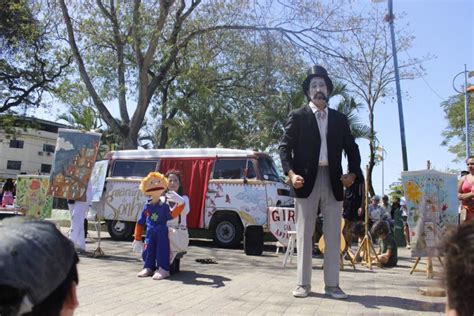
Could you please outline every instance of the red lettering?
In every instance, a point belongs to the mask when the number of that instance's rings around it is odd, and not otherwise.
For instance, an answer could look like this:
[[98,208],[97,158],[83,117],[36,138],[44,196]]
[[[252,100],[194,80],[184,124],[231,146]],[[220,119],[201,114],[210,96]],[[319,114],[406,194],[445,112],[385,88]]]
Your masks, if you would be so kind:
[[279,212],[278,210],[275,210],[271,213],[272,219],[274,222],[279,221],[280,221]]
[[288,213],[288,221],[290,221],[291,220],[294,224],[295,222],[295,214],[294,210],[289,210]]

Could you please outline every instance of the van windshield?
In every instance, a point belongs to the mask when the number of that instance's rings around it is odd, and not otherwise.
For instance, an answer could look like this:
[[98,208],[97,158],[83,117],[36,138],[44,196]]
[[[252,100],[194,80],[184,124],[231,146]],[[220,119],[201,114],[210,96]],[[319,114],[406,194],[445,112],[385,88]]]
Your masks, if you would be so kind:
[[262,174],[264,180],[279,182],[281,182],[281,179],[275,164],[273,160],[270,157],[266,156],[260,156],[258,159],[259,167]]

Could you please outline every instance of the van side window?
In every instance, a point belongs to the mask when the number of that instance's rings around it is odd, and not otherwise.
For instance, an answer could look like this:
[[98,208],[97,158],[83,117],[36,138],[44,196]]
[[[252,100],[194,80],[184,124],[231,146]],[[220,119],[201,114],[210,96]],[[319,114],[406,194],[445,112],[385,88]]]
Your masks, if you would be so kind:
[[246,159],[237,160],[225,159],[218,159],[215,164],[213,173],[212,178],[215,179],[244,179],[244,170],[246,166]]
[[112,175],[114,177],[145,177],[149,173],[156,170],[157,161],[143,161],[121,160],[117,160],[114,165]]
[[281,182],[282,181],[275,164],[273,160],[270,157],[266,156],[261,156],[258,158],[259,170],[261,171],[264,180],[279,182]]
[[257,178],[256,172],[255,170],[253,161],[249,160],[247,162],[247,178],[249,179],[253,179]]

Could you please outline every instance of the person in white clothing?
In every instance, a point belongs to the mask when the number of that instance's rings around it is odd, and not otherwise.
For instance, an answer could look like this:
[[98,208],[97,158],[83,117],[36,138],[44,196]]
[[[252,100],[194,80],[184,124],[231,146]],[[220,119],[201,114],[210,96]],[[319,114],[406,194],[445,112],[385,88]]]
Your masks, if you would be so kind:
[[182,185],[181,176],[181,172],[173,169],[168,171],[165,175],[168,178],[169,184],[168,190],[177,192],[185,201],[185,207],[182,213],[177,217],[172,220],[168,221],[167,225],[171,227],[180,227],[187,228],[187,223],[186,218],[190,211],[189,200],[188,196],[184,195],[184,190]]
[[93,193],[92,192],[92,184],[89,182],[87,186],[86,197],[86,201],[78,201],[77,199],[73,205],[71,216],[71,227],[69,235],[69,239],[73,242],[77,250],[81,251],[85,251],[85,242],[84,221],[90,206]]
[[170,259],[171,263],[175,257],[178,253],[186,251],[189,244],[189,233],[187,229],[187,216],[190,211],[190,207],[189,200],[188,196],[184,195],[184,191],[181,178],[181,173],[179,170],[171,169],[165,175],[169,182],[168,190],[176,192],[183,198],[185,205],[183,210],[181,214],[175,218],[167,222],[169,229],[170,251],[171,258]]

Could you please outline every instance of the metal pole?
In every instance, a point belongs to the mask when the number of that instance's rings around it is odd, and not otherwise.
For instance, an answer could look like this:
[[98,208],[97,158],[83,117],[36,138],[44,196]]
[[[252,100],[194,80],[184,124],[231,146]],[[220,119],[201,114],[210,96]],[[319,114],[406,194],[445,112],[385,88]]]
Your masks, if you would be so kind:
[[384,190],[384,155],[383,146],[382,148],[382,195],[385,195]]
[[465,122],[466,136],[465,140],[466,144],[466,158],[470,156],[471,155],[470,146],[471,137],[470,136],[469,113],[468,103],[469,104],[468,98],[469,100],[467,89],[467,81],[468,73],[466,63],[465,66],[464,74],[465,80],[464,88],[465,114]]
[[389,22],[390,29],[391,35],[392,48],[392,52],[394,63],[395,78],[397,95],[397,99],[399,116],[399,120],[401,141],[402,152],[403,164],[403,170],[408,172],[407,151],[405,137],[404,119],[403,112],[401,93],[400,80],[399,75],[397,55],[395,39],[394,24],[393,7],[392,0],[388,0]]

